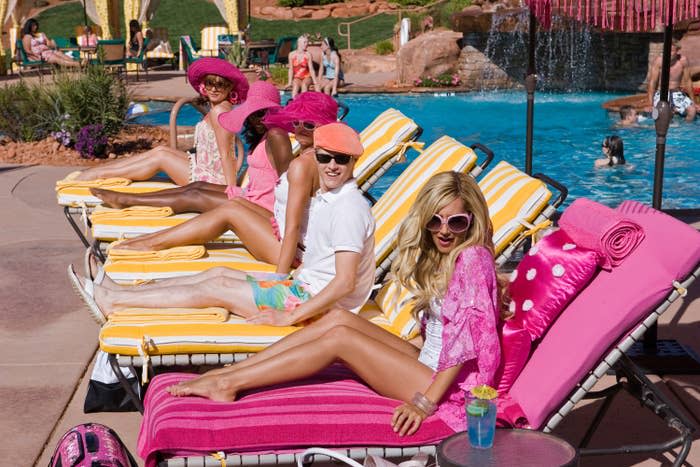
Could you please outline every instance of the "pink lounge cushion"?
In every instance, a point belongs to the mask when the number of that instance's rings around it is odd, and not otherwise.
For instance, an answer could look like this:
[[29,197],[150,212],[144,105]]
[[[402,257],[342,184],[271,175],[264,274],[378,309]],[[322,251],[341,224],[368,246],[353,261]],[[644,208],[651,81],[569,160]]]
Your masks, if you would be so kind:
[[540,338],[575,295],[587,285],[597,269],[599,254],[576,244],[564,230],[560,229],[546,236],[531,248],[511,275],[509,293],[511,298],[510,311],[515,314],[513,320],[523,321],[522,327],[528,331],[533,342]]
[[172,373],[156,376],[151,383],[145,398],[145,410],[138,441],[138,452],[148,466],[154,466],[157,451],[165,455],[206,454],[215,451],[254,453],[297,450],[312,446],[411,446],[432,445],[454,433],[437,415],[426,419],[417,433],[411,436],[399,437],[391,429],[390,420],[398,401],[380,396],[352,376],[347,370],[334,368],[311,379],[248,393],[238,401],[230,403],[216,402],[196,397],[174,398],[164,390],[169,386],[195,375]]
[[601,271],[595,278],[568,306],[551,327],[535,350],[509,392],[510,396],[519,404],[532,426],[538,428],[543,426],[556,409],[562,406],[566,398],[609,350],[644,320],[673,288],[672,282],[686,277],[700,261],[700,233],[693,228],[669,216],[632,202],[624,202],[618,211],[643,228],[646,237],[620,266],[608,271]]
[[510,319],[504,323],[501,334],[501,342],[502,360],[501,365],[494,379],[496,387],[499,393],[499,397],[508,392],[516,378],[517,378],[525,364],[529,356],[531,347],[531,338],[529,332],[523,328],[522,320]]
[[562,215],[559,224],[578,245],[599,252],[601,256],[601,267],[608,270],[613,267],[619,266],[630,253],[637,247],[644,237],[644,233],[641,227],[622,213],[594,201],[584,198],[579,198],[572,203]]

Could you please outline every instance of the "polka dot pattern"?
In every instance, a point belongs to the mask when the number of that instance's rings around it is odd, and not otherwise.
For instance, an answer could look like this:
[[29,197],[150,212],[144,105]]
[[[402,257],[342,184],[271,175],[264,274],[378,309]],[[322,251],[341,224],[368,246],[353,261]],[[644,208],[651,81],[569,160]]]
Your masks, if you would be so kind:
[[521,320],[533,340],[541,337],[563,309],[590,280],[597,269],[598,254],[575,244],[563,230],[557,230],[543,238],[535,245],[530,250],[510,276],[509,290],[512,301],[509,308],[515,319]]

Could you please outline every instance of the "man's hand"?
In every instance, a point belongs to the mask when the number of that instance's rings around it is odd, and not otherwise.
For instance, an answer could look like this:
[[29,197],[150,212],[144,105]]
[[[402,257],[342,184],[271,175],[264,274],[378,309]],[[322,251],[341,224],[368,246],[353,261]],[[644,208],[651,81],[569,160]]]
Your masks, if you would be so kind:
[[293,324],[289,313],[287,312],[276,310],[261,310],[257,315],[247,319],[246,321],[253,324],[263,324],[275,326],[289,326]]
[[423,421],[426,417],[425,413],[412,404],[408,403],[404,403],[395,409],[392,418],[392,429],[401,436],[414,434],[418,429]]

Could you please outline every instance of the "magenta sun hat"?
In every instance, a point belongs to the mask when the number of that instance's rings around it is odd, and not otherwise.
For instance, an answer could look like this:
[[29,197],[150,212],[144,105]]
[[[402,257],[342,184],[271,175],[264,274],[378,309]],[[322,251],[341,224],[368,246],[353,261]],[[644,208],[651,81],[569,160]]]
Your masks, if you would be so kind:
[[188,80],[197,93],[200,93],[200,86],[204,79],[208,75],[215,75],[226,79],[233,84],[232,95],[235,95],[234,104],[245,100],[249,89],[248,81],[241,71],[234,65],[227,61],[219,58],[205,57],[197,60],[190,65],[187,72],[188,76]]
[[329,124],[337,121],[338,105],[336,101],[330,96],[320,92],[307,91],[298,95],[292,100],[288,102],[286,106],[265,116],[263,123],[268,127],[278,127],[290,132],[294,131],[292,124],[293,121],[301,121],[312,122],[319,126]]
[[276,86],[267,81],[260,80],[252,83],[248,92],[247,97],[244,102],[228,112],[224,113],[219,116],[219,123],[227,130],[236,133],[240,132],[246,119],[252,114],[260,110],[280,107],[280,95]]

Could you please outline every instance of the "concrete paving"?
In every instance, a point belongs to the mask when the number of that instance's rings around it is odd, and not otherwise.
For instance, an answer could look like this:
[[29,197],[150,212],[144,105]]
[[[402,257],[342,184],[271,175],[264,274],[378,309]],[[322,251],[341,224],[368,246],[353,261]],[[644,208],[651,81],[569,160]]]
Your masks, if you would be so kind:
[[[98,328],[72,290],[66,275],[67,264],[73,262],[81,269],[83,249],[55,201],[54,182],[76,168],[32,166],[0,166],[0,322],[0,401],[0,466],[46,465],[58,439],[70,426],[89,421],[104,423],[117,431],[134,454],[140,419],[139,413],[83,414],[82,407],[97,343]],[[608,417],[590,444],[596,447],[623,442],[656,441],[673,433],[630,398],[624,395],[616,400]],[[699,354],[700,284],[696,284],[689,295],[666,312],[661,321],[660,338],[673,337]],[[655,383],[679,405],[696,425],[700,427],[700,376],[674,376],[654,379]],[[580,404],[554,432],[576,445],[590,423],[594,410],[601,402],[587,402]],[[653,465],[668,464],[670,456],[638,454],[583,459],[580,464],[586,466]],[[181,74],[163,78],[159,85],[139,84],[135,90],[153,95],[165,88],[169,94],[191,92]],[[700,443],[697,433],[687,465],[700,465]],[[611,381],[609,376],[599,388]]]

